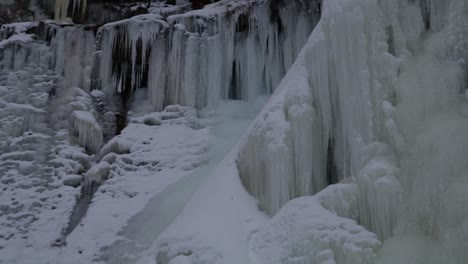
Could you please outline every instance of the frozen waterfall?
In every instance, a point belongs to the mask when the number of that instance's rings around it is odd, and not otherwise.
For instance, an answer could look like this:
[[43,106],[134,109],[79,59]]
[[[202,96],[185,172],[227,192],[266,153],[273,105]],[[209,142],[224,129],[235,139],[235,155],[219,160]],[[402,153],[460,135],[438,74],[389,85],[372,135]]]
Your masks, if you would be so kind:
[[464,264],[468,258],[468,68],[468,0],[307,0],[133,1],[69,0],[11,1],[0,1],[0,20],[8,7],[31,11],[31,21],[0,25],[0,264],[58,263],[219,264],[289,264],[293,263],[378,264],[408,263],[415,264]]
[[[238,165],[242,181],[251,194],[258,198],[260,207],[273,215],[287,202],[296,197],[315,194],[328,185],[338,181],[355,182],[358,186],[358,204],[354,219],[384,240],[392,237],[383,247],[381,254],[384,263],[426,263],[462,263],[466,256],[461,245],[466,245],[465,231],[454,231],[453,226],[463,226],[466,196],[459,191],[466,187],[466,131],[466,102],[463,97],[466,89],[466,65],[468,38],[468,9],[465,1],[339,1],[329,0],[324,2],[322,17],[301,54],[255,122],[239,154]],[[414,253],[405,249],[408,243],[416,243]],[[427,259],[419,254],[432,256]],[[434,254],[434,247],[439,247]]]
[[250,3],[240,1],[226,6],[220,2],[211,8],[216,12],[208,12],[197,10],[178,15],[174,15],[164,19],[158,14],[144,15],[105,25],[98,33],[98,47],[94,59],[93,72],[99,72],[93,78],[94,88],[103,90],[110,96],[115,93],[129,93],[140,87],[148,87],[150,97],[154,110],[161,111],[166,104],[181,104],[198,108],[217,106],[220,100],[229,99],[253,101],[257,96],[272,93],[286,71],[291,65],[319,17],[320,11],[317,1],[292,1],[275,11],[270,10],[273,4],[254,1]]

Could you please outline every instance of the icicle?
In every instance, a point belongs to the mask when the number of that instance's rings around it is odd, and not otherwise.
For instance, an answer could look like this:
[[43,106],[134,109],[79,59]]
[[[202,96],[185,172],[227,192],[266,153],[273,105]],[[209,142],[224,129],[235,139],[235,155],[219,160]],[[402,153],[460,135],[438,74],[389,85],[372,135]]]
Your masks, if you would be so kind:
[[167,53],[166,47],[165,40],[163,36],[158,36],[158,37],[151,47],[151,56],[149,61],[148,78],[148,93],[149,99],[155,111],[162,111],[164,107],[165,94],[166,84],[167,77],[166,77],[168,65],[167,66],[166,51]]
[[[60,27],[56,29],[56,33],[51,38],[50,44],[55,54],[55,58],[54,62],[56,71],[64,77],[64,87],[80,87],[86,91],[89,91],[90,87],[90,67],[92,56],[93,47],[95,42],[95,37],[93,31],[82,27]],[[51,27],[55,27],[52,24]]]
[[[272,19],[269,13],[269,2],[243,2],[229,9],[219,9],[213,14],[200,11],[193,11],[186,14],[169,16],[166,23],[157,15],[144,15],[105,25],[99,32],[99,45],[95,67],[99,59],[100,75],[95,77],[95,81],[106,93],[121,92],[127,89],[135,89],[147,81],[150,98],[154,108],[160,110],[166,104],[181,104],[202,108],[207,106],[216,107],[221,99],[234,99],[252,101],[259,95],[272,93],[287,69],[292,63],[320,15],[312,11],[312,20],[304,8],[307,4],[300,1],[292,1],[286,5],[287,9],[280,12],[277,19]],[[147,71],[148,75],[146,81],[144,76]]]
[[[107,24],[101,28],[98,34],[98,57],[95,62],[100,61],[94,65],[95,68],[99,67],[99,74],[94,81],[100,89],[106,93],[111,95],[116,92],[121,93],[128,89],[131,91],[142,86],[142,83],[148,81],[143,78],[148,71],[147,66],[153,63],[147,61],[152,59],[152,48],[157,52],[162,52],[161,47],[152,45],[153,41],[159,42],[163,39],[164,31],[167,27],[167,23],[158,15],[141,15],[129,19]],[[160,33],[162,37],[158,37]],[[152,78],[150,73],[149,78]]]
[[[56,21],[63,22],[68,16],[68,10],[70,2],[70,0],[55,0],[55,7],[54,18]],[[73,0],[72,15],[73,17],[74,12],[79,9],[81,8],[82,12],[82,15],[84,15],[86,10],[87,0]]]
[[90,112],[82,111],[73,111],[73,116],[74,120],[73,123],[74,129],[78,132],[79,142],[80,144],[88,149],[93,152],[99,151],[103,142],[103,134],[101,128],[94,117]]
[[166,104],[177,104],[182,102],[183,95],[182,92],[184,81],[185,59],[186,45],[185,26],[181,24],[175,24],[172,36],[171,43],[168,55],[168,78],[167,83],[168,89],[166,97]]

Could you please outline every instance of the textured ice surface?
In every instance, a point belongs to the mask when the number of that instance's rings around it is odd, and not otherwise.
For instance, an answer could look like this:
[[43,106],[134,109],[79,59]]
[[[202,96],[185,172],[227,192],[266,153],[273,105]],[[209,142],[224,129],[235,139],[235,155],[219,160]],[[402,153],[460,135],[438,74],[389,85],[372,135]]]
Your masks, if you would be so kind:
[[78,111],[74,110],[73,115],[74,120],[73,122],[75,131],[77,130],[80,144],[88,149],[93,152],[97,152],[100,148],[103,142],[103,133],[101,128],[94,116],[90,112],[82,111]]
[[[89,167],[91,157],[74,142],[78,140],[70,132],[72,128],[71,116],[74,110],[90,110],[92,106],[85,92],[78,88],[66,87],[62,86],[62,75],[54,71],[56,46],[49,46],[40,42],[26,42],[21,39],[12,40],[14,36],[22,36],[22,33],[8,37],[6,44],[0,48],[0,117],[1,121],[0,140],[0,186],[1,190],[0,209],[0,238],[1,263],[26,263],[33,260],[32,254],[27,254],[24,249],[35,247],[48,249],[60,235],[67,221],[80,190],[81,173]],[[26,31],[31,26],[26,24],[13,24],[1,28],[14,28],[16,33]],[[23,257],[26,261],[19,261]]]
[[130,19],[108,24],[102,27],[98,34],[98,49],[94,58],[94,70],[96,74],[93,78],[96,87],[109,94],[120,93],[147,85],[153,110],[161,111],[166,104],[180,104],[200,109],[206,106],[216,107],[221,100],[229,99],[253,101],[257,96],[272,93],[286,71],[292,64],[320,15],[316,1],[289,1],[273,15],[269,3],[261,1],[223,1],[199,10],[164,17],[158,14],[152,14],[137,16]]
[[286,264],[299,263],[319,263],[323,264],[340,263],[374,263],[376,249],[381,245],[376,236],[352,220],[338,217],[334,214],[326,210],[312,197],[303,197],[291,201],[284,205],[280,211],[273,217],[269,224],[263,227],[257,232],[253,234],[249,242],[249,247],[252,263],[282,263]]
[[364,162],[360,158],[360,149],[370,143],[387,137],[384,127],[385,119],[380,106],[383,101],[390,100],[395,83],[398,60],[389,53],[384,21],[379,15],[381,11],[377,1],[364,2],[360,1],[325,1],[321,20],[309,38],[308,42],[289,72],[280,84],[272,99],[260,114],[239,156],[240,175],[247,189],[255,196],[259,198],[260,206],[268,212],[274,213],[286,202],[295,197],[314,194],[326,186],[347,177],[357,176]]

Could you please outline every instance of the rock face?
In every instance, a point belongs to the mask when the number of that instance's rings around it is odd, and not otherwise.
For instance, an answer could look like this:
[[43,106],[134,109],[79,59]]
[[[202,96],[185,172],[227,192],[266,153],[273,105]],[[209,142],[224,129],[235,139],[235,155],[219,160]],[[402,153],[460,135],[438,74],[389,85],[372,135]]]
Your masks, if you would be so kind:
[[34,17],[34,13],[29,9],[29,0],[0,0],[0,24],[5,24],[17,22],[32,21]]
[[195,9],[200,9],[204,7],[206,5],[212,3],[220,1],[218,0],[190,0],[190,1],[192,4],[192,8]]

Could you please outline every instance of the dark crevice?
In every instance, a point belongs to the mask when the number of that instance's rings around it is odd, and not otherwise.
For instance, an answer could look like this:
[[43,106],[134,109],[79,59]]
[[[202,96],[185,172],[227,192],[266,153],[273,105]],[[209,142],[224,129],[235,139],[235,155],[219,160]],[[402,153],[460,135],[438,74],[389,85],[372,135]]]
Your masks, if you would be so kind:
[[425,0],[421,0],[420,2],[420,6],[425,27],[426,31],[430,29],[431,27],[431,23],[430,16],[431,14],[430,3],[429,3]]
[[236,66],[236,62],[234,61],[232,65],[232,73],[230,86],[228,95],[228,99],[237,100],[239,100],[239,97],[237,89],[238,85],[237,84],[237,79]]
[[205,5],[217,2],[220,0],[190,0],[193,9],[202,9]]
[[313,11],[312,12],[320,17],[322,13],[322,10],[323,4],[322,0],[313,0],[311,3],[309,10]]
[[249,18],[248,14],[240,14],[236,22],[236,31],[237,33],[241,32],[245,32],[249,30]]
[[389,53],[395,56],[396,52],[395,49],[394,38],[394,34],[393,27],[391,26],[387,26],[386,29],[387,38],[388,48]]
[[68,223],[67,228],[63,230],[61,237],[62,238],[55,241],[57,246],[66,246],[66,239],[79,224],[84,216],[85,216],[87,212],[92,199],[99,186],[100,185],[94,184],[90,185],[92,186],[83,186],[81,190],[81,195],[74,207]]
[[334,142],[333,138],[330,137],[328,143],[327,153],[326,168],[326,176],[328,185],[338,183],[338,176],[337,169],[334,157]]
[[115,135],[120,135],[123,129],[126,127],[127,123],[127,113],[126,111],[124,112],[116,113],[115,116],[116,124],[115,128],[116,127]]

